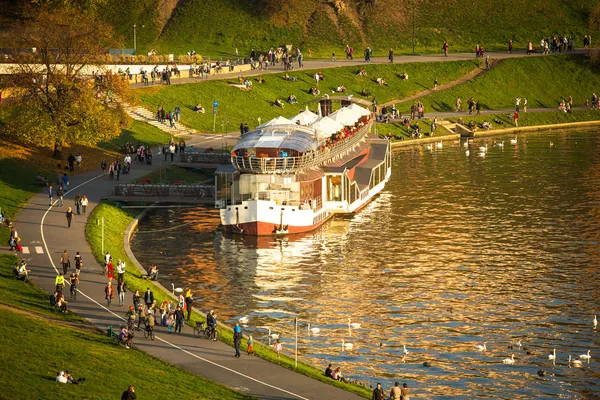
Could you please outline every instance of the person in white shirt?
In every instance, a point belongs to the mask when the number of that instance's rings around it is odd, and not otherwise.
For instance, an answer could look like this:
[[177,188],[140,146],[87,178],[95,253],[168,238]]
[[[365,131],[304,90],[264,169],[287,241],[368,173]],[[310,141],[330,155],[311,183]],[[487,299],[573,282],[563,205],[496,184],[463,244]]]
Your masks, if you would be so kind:
[[124,281],[124,276],[126,263],[121,261],[122,260],[118,260],[117,266],[118,278],[118,282],[120,283]]
[[67,377],[65,376],[63,371],[61,371],[57,373],[56,382],[61,383],[68,383]]

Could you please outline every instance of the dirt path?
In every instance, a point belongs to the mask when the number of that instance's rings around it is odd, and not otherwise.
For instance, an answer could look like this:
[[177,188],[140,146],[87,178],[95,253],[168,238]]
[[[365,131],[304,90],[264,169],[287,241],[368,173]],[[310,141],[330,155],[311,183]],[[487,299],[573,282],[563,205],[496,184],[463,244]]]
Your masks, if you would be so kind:
[[[401,103],[418,99],[427,95],[431,94],[456,86],[476,78],[488,72],[489,71],[485,68],[480,67],[475,69],[464,75],[458,79],[443,85],[438,85],[437,90],[431,89],[419,92],[404,98],[400,99],[392,100],[385,103],[381,104],[381,107],[386,107],[395,104]],[[490,70],[498,66],[503,60],[501,59],[495,59],[491,61]]]

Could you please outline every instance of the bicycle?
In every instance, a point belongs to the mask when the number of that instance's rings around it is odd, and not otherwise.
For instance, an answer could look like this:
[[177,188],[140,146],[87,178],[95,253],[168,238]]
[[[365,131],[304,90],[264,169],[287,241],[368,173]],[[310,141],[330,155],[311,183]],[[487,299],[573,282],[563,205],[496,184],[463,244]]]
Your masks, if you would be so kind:
[[200,322],[196,322],[196,326],[194,327],[193,332],[194,336],[199,336],[197,337],[204,335],[204,323]]
[[220,336],[220,334],[216,327],[212,328],[208,326],[204,329],[204,337],[207,339],[218,340]]
[[152,327],[148,326],[144,331],[144,337],[146,338],[150,338],[153,342],[155,337],[154,333],[154,329]]

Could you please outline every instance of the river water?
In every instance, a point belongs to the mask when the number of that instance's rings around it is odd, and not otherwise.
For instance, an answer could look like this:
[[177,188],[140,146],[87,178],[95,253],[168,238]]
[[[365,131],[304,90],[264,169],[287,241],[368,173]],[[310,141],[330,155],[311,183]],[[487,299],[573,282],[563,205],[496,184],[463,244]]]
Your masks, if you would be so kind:
[[[416,397],[438,399],[491,398],[495,399],[600,398],[600,328],[593,330],[593,314],[600,314],[600,132],[556,131],[519,136],[516,146],[510,143],[511,137],[477,138],[470,146],[470,156],[458,141],[444,141],[442,149],[417,146],[395,150],[392,177],[384,192],[357,215],[335,218],[312,234],[284,239],[227,237],[215,229],[220,221],[216,210],[204,208],[155,209],[141,223],[132,248],[143,266],[156,262],[165,286],[191,287],[201,309],[216,309],[220,320],[231,323],[243,315],[250,319],[243,331],[267,343],[268,328],[281,336],[285,351],[294,351],[294,317],[298,317],[299,358],[323,369],[328,362],[341,367],[346,376],[389,386],[396,380],[408,383]],[[583,355],[591,349],[592,360],[579,369],[567,366],[568,355]],[[318,335],[309,335],[307,323],[321,329]],[[486,157],[478,156],[478,146],[489,145]],[[353,351],[342,351],[342,339],[353,344]],[[557,354],[556,365],[547,360],[554,348]],[[501,363],[514,353],[515,365]],[[349,329],[348,320],[362,325],[359,329]],[[486,342],[487,352],[478,352],[475,347]],[[523,347],[508,348],[520,339]],[[494,141],[504,141],[504,148],[494,146]],[[403,355],[403,344],[410,353]]]

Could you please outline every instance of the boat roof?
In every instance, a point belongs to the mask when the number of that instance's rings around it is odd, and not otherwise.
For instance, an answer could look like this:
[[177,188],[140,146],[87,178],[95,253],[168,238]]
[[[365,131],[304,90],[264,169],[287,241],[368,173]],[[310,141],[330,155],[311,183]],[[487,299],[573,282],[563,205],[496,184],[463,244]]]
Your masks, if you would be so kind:
[[232,150],[255,148],[276,148],[296,150],[300,152],[315,150],[318,146],[316,139],[315,130],[304,126],[291,124],[288,119],[288,124],[284,125],[276,125],[266,126],[246,134],[242,138],[235,146]]

